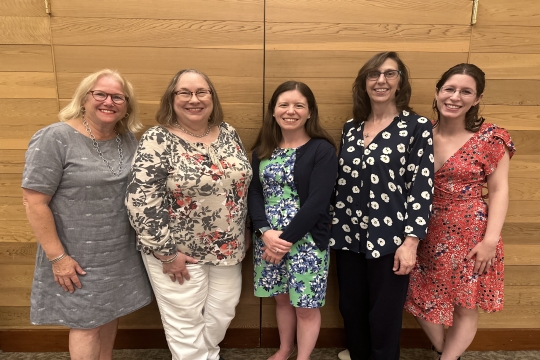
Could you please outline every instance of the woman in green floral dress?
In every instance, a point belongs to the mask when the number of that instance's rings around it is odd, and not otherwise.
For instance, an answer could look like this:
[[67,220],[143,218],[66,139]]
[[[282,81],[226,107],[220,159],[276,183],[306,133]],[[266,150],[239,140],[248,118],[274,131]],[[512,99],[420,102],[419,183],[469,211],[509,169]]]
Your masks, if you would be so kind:
[[289,81],[282,84],[276,89],[268,106],[263,125],[253,149],[253,169],[254,177],[249,189],[248,202],[254,229],[254,259],[255,269],[254,290],[257,297],[274,297],[276,301],[276,313],[281,342],[280,349],[268,359],[273,360],[288,359],[295,355],[294,341],[297,334],[298,350],[297,360],[308,360],[314,347],[319,333],[321,318],[319,308],[324,306],[329,262],[329,229],[330,222],[329,207],[337,172],[337,156],[332,138],[319,124],[317,105],[313,94],[307,85],[300,82]]

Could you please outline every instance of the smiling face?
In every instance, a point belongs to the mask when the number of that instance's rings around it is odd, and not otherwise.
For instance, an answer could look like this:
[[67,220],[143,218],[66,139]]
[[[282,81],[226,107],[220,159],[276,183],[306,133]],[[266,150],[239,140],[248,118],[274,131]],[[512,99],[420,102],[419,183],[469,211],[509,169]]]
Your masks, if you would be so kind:
[[[201,123],[207,124],[210,116],[213,110],[213,103],[211,95],[208,99],[201,100],[193,94],[189,100],[182,100],[179,96],[175,95],[174,98],[174,105],[173,105],[177,121],[180,125],[190,127],[199,127]],[[208,84],[202,76],[196,73],[190,72],[186,72],[180,76],[175,87],[175,91],[186,90],[194,93],[200,90],[209,90],[210,88]]]
[[[83,105],[85,109],[85,117],[88,121],[100,126],[113,126],[126,115],[128,105],[127,101],[122,104],[115,104],[109,95],[104,101],[98,101],[94,99],[92,95],[88,93],[85,98],[84,104]],[[109,94],[120,94],[124,95],[123,87],[117,80],[109,76],[103,76],[99,78],[91,89],[91,91],[99,90]]]
[[307,99],[297,90],[292,90],[281,93],[279,96],[276,103],[273,114],[275,120],[283,132],[290,131],[305,131],[305,125],[310,115]]
[[[380,103],[395,102],[395,96],[399,86],[400,80],[400,75],[393,79],[388,79],[382,74],[375,80],[366,79],[366,91],[372,103]],[[388,70],[399,70],[399,66],[395,60],[388,58],[383,63],[377,70],[382,73]]]
[[[464,122],[466,114],[472,106],[478,104],[482,97],[482,94],[478,95],[476,94],[477,90],[476,83],[473,77],[463,74],[457,74],[450,77],[436,93],[435,95],[436,105],[439,111],[441,120],[448,119],[456,119]],[[474,96],[462,96],[461,91],[474,93]],[[441,89],[452,89],[457,90],[452,93]]]

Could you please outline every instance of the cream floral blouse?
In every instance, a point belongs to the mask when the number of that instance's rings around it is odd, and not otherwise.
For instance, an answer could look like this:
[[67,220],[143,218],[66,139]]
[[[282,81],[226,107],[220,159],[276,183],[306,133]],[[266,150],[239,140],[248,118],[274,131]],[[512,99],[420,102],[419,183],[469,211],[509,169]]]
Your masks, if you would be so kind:
[[137,233],[137,249],[147,254],[154,252],[163,255],[170,255],[179,251],[198,260],[199,264],[216,265],[235,265],[245,257],[245,227],[247,212],[247,190],[252,177],[252,170],[245,150],[235,129],[226,123],[221,123],[218,138],[209,145],[188,142],[173,134],[161,126],[152,127],[142,137],[134,158],[127,190],[126,201],[130,221]]

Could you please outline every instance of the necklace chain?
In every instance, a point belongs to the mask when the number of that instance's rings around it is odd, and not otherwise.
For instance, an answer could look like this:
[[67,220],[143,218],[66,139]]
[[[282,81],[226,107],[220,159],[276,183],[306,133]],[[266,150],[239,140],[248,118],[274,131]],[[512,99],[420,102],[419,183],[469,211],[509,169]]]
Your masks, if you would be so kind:
[[201,135],[198,135],[190,132],[182,127],[178,122],[174,122],[173,125],[178,128],[183,132],[191,136],[198,138],[202,138],[206,136],[210,133],[211,129],[210,125],[208,125],[208,127],[205,133]]
[[124,154],[123,156],[122,141],[120,134],[114,129],[115,134],[116,132],[116,141],[118,150],[119,158],[119,164],[117,173],[114,171],[108,160],[104,158],[103,154],[99,147],[99,145],[88,124],[88,123],[83,115],[82,119],[85,127],[92,141],[94,147],[98,154],[100,158],[106,165],[111,173],[115,176],[120,176],[122,169]]

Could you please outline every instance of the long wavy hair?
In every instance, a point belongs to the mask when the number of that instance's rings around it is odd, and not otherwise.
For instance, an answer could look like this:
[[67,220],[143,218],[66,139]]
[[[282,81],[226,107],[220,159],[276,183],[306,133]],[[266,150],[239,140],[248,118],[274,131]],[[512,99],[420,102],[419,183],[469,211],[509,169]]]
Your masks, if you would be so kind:
[[409,74],[408,69],[396,52],[391,51],[389,52],[382,52],[375,55],[365,63],[359,71],[353,85],[353,112],[354,122],[358,123],[366,120],[372,111],[370,99],[366,89],[366,82],[368,73],[372,71],[378,71],[378,68],[388,59],[394,60],[398,65],[398,69],[401,73],[398,88],[395,95],[395,100],[396,106],[399,111],[405,110],[412,111],[412,109],[409,105],[412,90],[409,80]]
[[207,83],[211,91],[213,108],[207,123],[211,126],[220,124],[223,120],[223,112],[216,89],[206,74],[195,69],[184,69],[175,74],[169,83],[161,99],[160,106],[156,114],[156,121],[160,124],[166,126],[172,126],[177,120],[176,114],[174,110],[174,99],[175,95],[174,93],[177,83],[182,75],[186,73],[194,73],[200,75]]
[[144,128],[138,117],[139,112],[137,100],[131,83],[124,78],[120,73],[115,70],[107,69],[103,69],[89,75],[80,82],[69,104],[59,112],[58,117],[60,121],[65,121],[82,117],[84,113],[83,106],[87,97],[92,95],[87,94],[94,86],[99,79],[103,77],[110,77],[117,81],[122,87],[124,94],[127,98],[127,116],[121,119],[116,126],[116,131],[121,134],[129,132],[135,133]]
[[332,137],[320,124],[318,109],[314,94],[311,90],[305,83],[291,80],[283,83],[276,88],[268,104],[267,110],[263,119],[263,123],[252,149],[257,151],[257,155],[259,159],[269,159],[274,149],[278,147],[283,138],[281,129],[273,117],[274,110],[279,96],[283,93],[288,91],[297,90],[306,98],[310,115],[305,124],[305,128],[307,133],[310,138],[318,138],[325,139],[335,147],[335,143]]
[[[485,78],[485,73],[480,68],[473,64],[462,63],[452,67],[443,74],[436,85],[437,94],[452,75],[461,75],[459,74],[467,75],[473,78],[476,84],[477,101],[481,97],[484,92],[486,83]],[[479,102],[470,108],[465,115],[465,128],[472,132],[477,132],[480,128],[485,119],[479,115],[480,104]],[[432,106],[436,118],[434,126],[438,125],[440,121],[440,113],[437,104],[437,100],[434,98]]]

